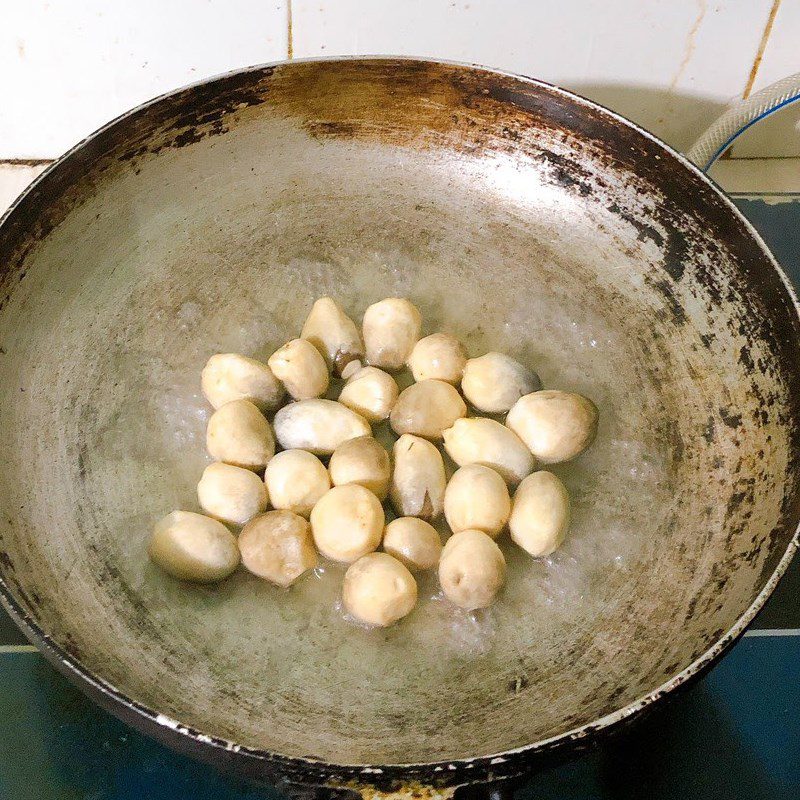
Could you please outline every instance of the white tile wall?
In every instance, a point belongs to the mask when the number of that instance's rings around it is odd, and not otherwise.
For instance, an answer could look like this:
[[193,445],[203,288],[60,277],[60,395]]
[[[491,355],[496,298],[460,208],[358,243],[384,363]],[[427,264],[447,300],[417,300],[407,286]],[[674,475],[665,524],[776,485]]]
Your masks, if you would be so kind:
[[[782,0],[757,73],[753,89],[756,91],[791,74],[800,72],[800,0]],[[753,127],[740,138],[733,149],[733,155],[738,158],[757,158],[764,155],[775,157],[800,157],[800,100]]]
[[295,56],[364,53],[388,53],[429,56],[481,63],[545,79],[587,95],[644,125],[680,149],[687,148],[702,129],[733,99],[742,95],[773,0],[627,0],[535,2],[528,0],[419,0],[410,3],[393,0],[293,0],[293,40]]
[[33,165],[21,164],[0,164],[0,216],[14,200],[46,167],[46,164]]
[[109,0],[0,0],[0,158],[46,158],[58,155],[99,126],[137,104],[170,89],[241,66],[285,58],[287,53],[287,0]]
[[[236,67],[283,58],[287,56],[289,3],[293,20],[292,43],[295,56],[364,53],[394,53],[472,61],[539,77],[578,91],[630,117],[684,150],[727,103],[742,95],[772,4],[781,3],[758,73],[756,87],[800,68],[800,0],[557,0],[211,0],[0,0],[0,159],[54,157],[100,125],[138,103],[164,91]],[[742,155],[800,154],[800,132],[795,130],[799,108],[750,135],[735,151]]]

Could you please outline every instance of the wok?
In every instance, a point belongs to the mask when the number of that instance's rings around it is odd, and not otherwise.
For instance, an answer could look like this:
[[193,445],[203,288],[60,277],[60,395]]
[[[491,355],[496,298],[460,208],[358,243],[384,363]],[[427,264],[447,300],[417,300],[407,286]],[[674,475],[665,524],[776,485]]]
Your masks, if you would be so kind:
[[[4,436],[0,474],[0,587],[4,604],[49,659],[101,705],[167,744],[257,780],[391,790],[403,786],[449,787],[521,774],[615,730],[706,669],[736,640],[766,600],[794,553],[800,505],[800,326],[793,292],[760,238],[719,189],[687,161],[641,129],[592,103],[538,81],[461,65],[399,58],[291,62],[235,72],[156,99],[109,124],[59,160],[17,201],[0,226],[0,428]],[[384,295],[410,296],[421,308],[428,333],[442,327],[463,338],[473,356],[492,348],[521,357],[539,371],[546,386],[583,392],[601,408],[600,434],[590,452],[557,470],[574,496],[574,529],[560,553],[540,562],[509,552],[509,580],[502,599],[488,613],[458,614],[437,599],[434,580],[421,584],[422,604],[408,619],[382,632],[345,625],[336,606],[342,573],[332,566],[286,593],[242,573],[211,589],[172,582],[147,562],[146,543],[153,521],[173,508],[193,508],[208,409],[198,391],[199,372],[210,353],[235,350],[264,357],[298,331],[313,299],[334,295],[354,314]]]

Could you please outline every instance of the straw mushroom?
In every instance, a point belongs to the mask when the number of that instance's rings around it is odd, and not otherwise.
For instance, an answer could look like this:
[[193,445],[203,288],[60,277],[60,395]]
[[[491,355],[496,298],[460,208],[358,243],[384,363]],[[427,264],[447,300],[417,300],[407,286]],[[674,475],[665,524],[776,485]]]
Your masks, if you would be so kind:
[[276,454],[266,466],[264,480],[272,506],[276,509],[290,511],[303,517],[308,518],[314,506],[331,486],[328,471],[323,463],[313,454],[304,450],[290,449]]
[[220,521],[194,512],[173,511],[155,525],[148,547],[148,553],[151,560],[174,578],[201,583],[217,582],[227,577],[236,569],[240,558],[236,539]]
[[318,501],[310,515],[313,537],[318,550],[325,556],[335,561],[350,563],[378,548],[381,541],[385,519],[383,507],[375,494],[357,483],[333,487]]
[[262,470],[275,453],[275,441],[268,421],[254,404],[244,399],[228,402],[213,413],[208,422],[206,437],[206,443],[209,454],[216,460],[255,471]]
[[412,573],[429,569],[437,565],[442,549],[441,537],[435,528],[429,523],[419,518],[413,517],[400,517],[393,520],[386,526],[383,539],[383,549],[406,566]]
[[197,486],[199,504],[208,515],[228,524],[242,525],[259,513],[266,509],[268,501],[267,489],[257,474],[250,470],[220,462],[207,465]]
[[482,356],[467,361],[463,373],[461,384],[462,392],[470,404],[484,413],[498,414],[507,412],[522,396],[541,389],[541,383],[537,374],[508,356],[497,352],[489,352]]
[[304,339],[294,339],[278,349],[268,360],[268,364],[277,378],[282,381],[291,397],[297,400],[315,398],[324,394],[327,390],[329,382],[329,374],[324,358],[312,343]]
[[391,474],[391,466],[389,456],[383,446],[371,436],[363,436],[344,442],[336,448],[329,461],[329,471],[332,484],[336,486],[356,483],[372,491],[381,502],[386,498]]
[[570,460],[578,456],[590,446],[596,436],[598,421],[598,409],[592,401],[579,394],[554,390],[543,390],[526,395],[517,401],[507,416],[506,425],[515,432],[539,461],[545,464],[555,464]]
[[470,610],[487,607],[492,603],[505,581],[506,565],[504,557],[499,547],[487,534],[477,530],[466,530],[454,534],[447,542],[442,552],[439,564],[439,581],[445,596],[458,606]]
[[215,410],[230,401],[243,399],[251,402],[262,411],[274,410],[279,406],[284,395],[284,387],[266,364],[239,354],[229,353],[212,355],[201,373],[201,386],[203,393]]
[[413,575],[402,563],[386,553],[372,553],[362,557],[349,567],[345,575],[343,587],[343,603],[346,610],[359,621],[368,625],[383,627],[389,626],[411,612],[417,602],[417,586]]
[[331,297],[322,297],[315,302],[302,328],[301,338],[312,343],[324,358],[329,369],[344,377],[344,371],[352,361],[364,359],[364,346],[356,324]]
[[461,381],[467,359],[466,350],[461,342],[452,335],[445,333],[435,333],[419,340],[415,345],[408,359],[408,366],[417,382],[432,379],[439,380],[456,385]]
[[241,531],[238,542],[243,565],[250,572],[280,587],[286,588],[293,584],[303,573],[316,567],[318,561],[308,521],[297,514],[284,510],[274,510],[261,515],[248,522]]
[[520,484],[515,492],[509,524],[510,533],[513,541],[534,557],[542,557],[552,554],[563,542],[570,524],[570,513],[569,496],[566,488],[557,476],[547,471],[538,471],[526,477]]
[[458,419],[452,427],[443,432],[445,450],[458,465],[481,464],[490,467],[500,474],[509,485],[514,485],[534,469],[535,461],[529,450],[514,432],[497,421],[485,418]]
[[340,377],[346,381],[350,379],[357,372],[362,369],[364,365],[360,359],[354,359],[346,364],[342,369]]
[[505,481],[494,469],[478,464],[471,464],[459,468],[452,476],[446,488],[444,499],[444,512],[448,525],[453,532],[470,529],[479,529],[494,539],[499,535],[508,520],[511,510],[511,501]]
[[339,402],[356,412],[372,423],[382,421],[388,417],[396,402],[399,394],[399,389],[395,380],[391,375],[375,367],[368,366],[358,368],[347,378],[347,382],[339,395]]
[[398,515],[418,517],[427,520],[433,520],[442,513],[446,483],[446,476],[443,459],[437,448],[427,440],[405,433],[394,443],[394,467],[389,491],[392,504]]
[[368,307],[364,315],[362,328],[367,360],[370,365],[391,371],[396,371],[402,369],[420,335],[421,329],[421,315],[417,308],[408,300],[401,298],[387,298]]
[[325,399],[308,399],[289,404],[278,411],[274,419],[274,426],[277,439],[282,448],[307,450],[316,455],[330,455],[341,443],[350,439],[371,434],[369,423],[361,416],[340,403]]
[[466,416],[466,405],[456,389],[451,384],[438,380],[426,380],[411,385],[402,391],[390,415],[390,423],[392,428],[398,435],[411,434],[433,440],[441,440],[443,431],[453,425],[455,421]]

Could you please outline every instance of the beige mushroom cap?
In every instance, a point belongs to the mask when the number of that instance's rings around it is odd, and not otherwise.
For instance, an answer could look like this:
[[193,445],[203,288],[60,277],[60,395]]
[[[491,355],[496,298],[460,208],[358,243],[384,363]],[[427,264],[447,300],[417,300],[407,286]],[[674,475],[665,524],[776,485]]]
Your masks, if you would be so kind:
[[369,625],[384,627],[392,624],[411,612],[417,602],[417,584],[411,572],[399,561],[386,553],[372,553],[362,557],[349,567],[345,575],[343,589],[343,603],[347,611],[358,620]]
[[458,606],[470,610],[487,607],[492,603],[505,582],[506,566],[504,557],[499,547],[487,534],[476,530],[466,530],[454,534],[445,545],[439,563],[439,581],[445,596]]
[[314,546],[308,521],[299,515],[283,510],[274,510],[258,516],[245,525],[241,532],[238,542],[243,564],[248,571],[278,586],[285,588],[291,585],[304,573],[317,566],[317,554]]
[[221,581],[235,570],[240,560],[239,550],[234,535],[219,521],[194,512],[173,511],[155,525],[148,547],[148,554],[152,561],[172,576],[180,579],[201,583]]

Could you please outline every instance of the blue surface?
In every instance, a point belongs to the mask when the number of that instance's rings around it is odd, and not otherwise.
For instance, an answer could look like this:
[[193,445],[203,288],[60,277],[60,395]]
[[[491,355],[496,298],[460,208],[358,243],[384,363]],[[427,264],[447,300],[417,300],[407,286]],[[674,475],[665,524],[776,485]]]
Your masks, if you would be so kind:
[[721,798],[728,800],[798,800],[800,794],[800,637],[766,637],[744,639],[707,678],[633,731],[584,758],[550,772],[529,783],[519,796],[546,800],[558,798],[648,798],[652,800],[679,800]]
[[240,800],[269,797],[269,791],[249,788],[221,776],[213,769],[184,758],[136,732],[95,706],[55,671],[36,652],[0,653],[0,799],[5,800],[200,800]]

